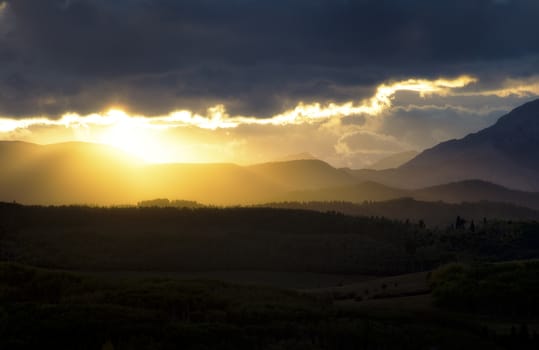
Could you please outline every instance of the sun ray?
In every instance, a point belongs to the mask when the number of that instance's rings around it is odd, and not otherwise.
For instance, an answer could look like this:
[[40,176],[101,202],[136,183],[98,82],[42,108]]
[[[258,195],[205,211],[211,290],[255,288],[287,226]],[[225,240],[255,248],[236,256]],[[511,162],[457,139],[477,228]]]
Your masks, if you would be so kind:
[[[136,156],[148,162],[158,163],[184,160],[197,158],[193,153],[193,147],[182,147],[182,140],[169,140],[164,136],[168,130],[180,128],[193,128],[204,130],[232,129],[243,125],[266,126],[283,126],[328,124],[337,123],[341,118],[356,115],[363,115],[375,120],[392,106],[395,94],[400,91],[416,92],[421,96],[438,95],[443,96],[454,93],[461,88],[477,82],[476,78],[465,75],[450,79],[410,79],[380,84],[372,97],[358,102],[351,101],[339,104],[335,103],[324,104],[320,103],[305,104],[301,102],[293,108],[268,118],[260,118],[253,116],[230,116],[224,105],[217,105],[208,109],[205,116],[188,110],[178,110],[162,116],[146,116],[128,113],[118,107],[111,108],[105,112],[82,115],[75,113],[68,113],[57,119],[42,117],[20,119],[0,118],[0,137],[27,130],[37,143],[44,143],[39,138],[39,131],[34,136],[32,132],[37,129],[60,127],[71,132],[74,140],[79,141],[100,143],[110,145]],[[46,141],[50,142],[53,137],[49,137]]]

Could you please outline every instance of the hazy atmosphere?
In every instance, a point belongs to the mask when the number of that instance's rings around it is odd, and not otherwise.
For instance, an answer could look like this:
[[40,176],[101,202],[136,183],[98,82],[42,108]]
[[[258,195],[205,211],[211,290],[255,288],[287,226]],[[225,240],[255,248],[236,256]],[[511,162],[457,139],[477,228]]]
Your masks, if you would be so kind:
[[539,344],[539,0],[0,0],[0,349],[163,350],[536,350]]

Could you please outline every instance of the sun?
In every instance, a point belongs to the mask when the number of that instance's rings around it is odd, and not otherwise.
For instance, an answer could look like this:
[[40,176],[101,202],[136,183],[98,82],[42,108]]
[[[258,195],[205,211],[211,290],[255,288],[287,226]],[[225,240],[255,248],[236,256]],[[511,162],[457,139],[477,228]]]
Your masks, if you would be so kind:
[[170,149],[164,142],[158,130],[152,129],[145,120],[127,115],[124,111],[117,109],[111,109],[106,114],[110,123],[102,133],[99,142],[108,145],[112,146],[149,163],[168,163],[173,161],[170,153]]

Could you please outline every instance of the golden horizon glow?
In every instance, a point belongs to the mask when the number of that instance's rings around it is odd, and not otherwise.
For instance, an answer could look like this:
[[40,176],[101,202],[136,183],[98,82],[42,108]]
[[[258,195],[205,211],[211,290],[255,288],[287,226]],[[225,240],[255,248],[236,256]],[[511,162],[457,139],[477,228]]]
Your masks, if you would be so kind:
[[[372,97],[359,102],[332,103],[324,104],[316,102],[308,104],[301,102],[291,109],[267,118],[258,118],[254,116],[230,116],[224,105],[217,105],[208,109],[206,115],[201,115],[188,110],[171,111],[168,115],[148,116],[127,113],[117,106],[104,112],[85,115],[74,113],[66,113],[58,119],[51,119],[44,117],[28,118],[24,119],[0,118],[0,140],[5,135],[23,135],[37,143],[54,143],[58,139],[53,133],[42,137],[37,130],[59,128],[72,133],[71,141],[91,142],[109,145],[122,150],[149,162],[158,163],[196,160],[202,157],[190,144],[193,140],[174,139],[163,137],[167,130],[191,128],[211,131],[233,129],[242,126],[290,126],[313,125],[331,126],[340,125],[341,118],[357,115],[368,116],[373,124],[377,118],[392,107],[394,95],[400,91],[416,92],[422,97],[433,95],[443,96],[464,94],[457,90],[479,81],[475,77],[464,75],[452,79],[442,78],[433,80],[423,79],[410,79],[380,84]],[[241,144],[241,140],[232,140],[233,145]]]

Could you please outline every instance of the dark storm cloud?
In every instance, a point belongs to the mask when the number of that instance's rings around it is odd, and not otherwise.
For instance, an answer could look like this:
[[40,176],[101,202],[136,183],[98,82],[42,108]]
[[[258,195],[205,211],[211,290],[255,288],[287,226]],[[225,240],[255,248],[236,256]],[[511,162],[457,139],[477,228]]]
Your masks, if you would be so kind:
[[529,76],[539,70],[539,38],[536,34],[539,2],[535,0],[456,0],[452,1],[408,0],[163,0],[10,0],[0,19],[0,115],[17,116],[44,114],[53,116],[66,111],[93,112],[112,104],[125,105],[135,112],[149,115],[163,113],[179,108],[204,109],[215,103],[224,103],[232,113],[264,116],[294,105],[299,101],[341,101],[369,96],[376,84],[386,80],[413,76],[430,77],[471,73],[487,80],[508,76]]

